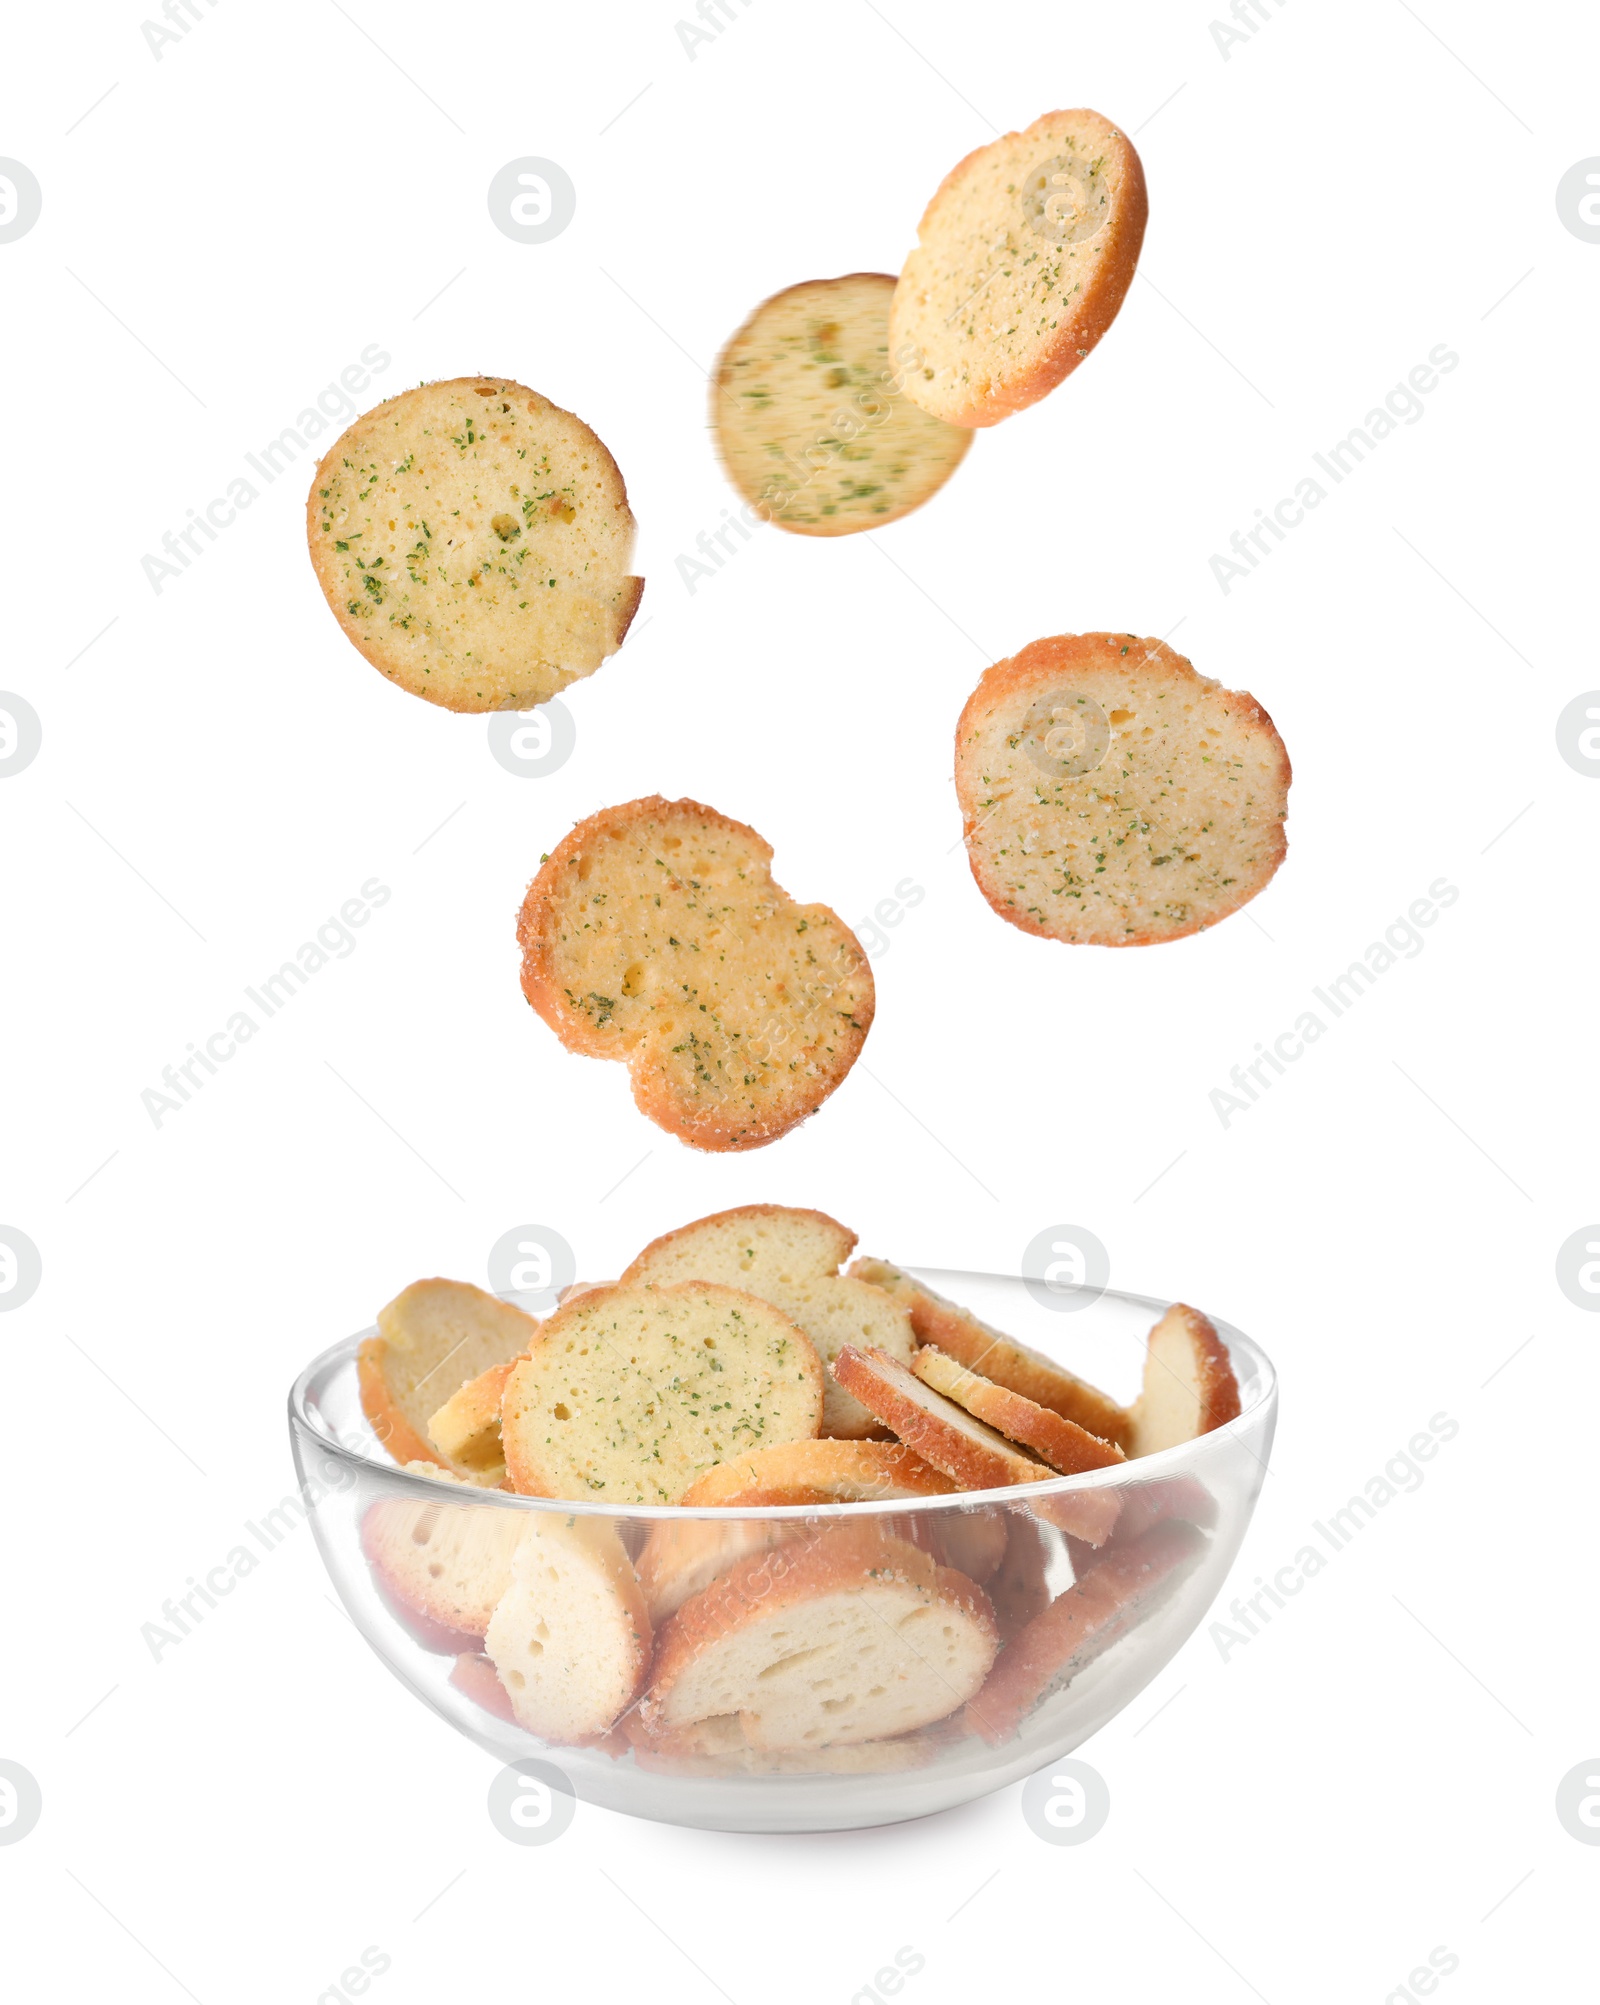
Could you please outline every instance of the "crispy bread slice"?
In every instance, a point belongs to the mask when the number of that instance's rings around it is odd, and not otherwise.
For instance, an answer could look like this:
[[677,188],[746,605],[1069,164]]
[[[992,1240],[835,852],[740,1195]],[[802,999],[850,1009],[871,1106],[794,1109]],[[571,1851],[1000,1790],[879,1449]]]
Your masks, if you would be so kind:
[[498,1485],[504,1482],[505,1468],[500,1436],[500,1413],[503,1390],[513,1362],[507,1359],[466,1382],[429,1419],[426,1430],[435,1448],[456,1468],[470,1468],[482,1483]]
[[687,1507],[751,1505],[759,1492],[768,1502],[844,1502],[906,1500],[951,1493],[957,1485],[901,1442],[818,1439],[739,1452],[703,1475],[679,1500]]
[[509,1582],[512,1563],[527,1522],[524,1512],[478,1503],[454,1503],[406,1497],[385,1497],[371,1503],[362,1520],[362,1548],[382,1587],[395,1600],[425,1620],[451,1630],[481,1638]]
[[398,1463],[430,1462],[487,1487],[499,1481],[461,1463],[453,1463],[427,1439],[428,1419],[459,1386],[522,1352],[539,1330],[536,1320],[473,1285],[440,1278],[414,1282],[377,1314],[378,1335],[365,1340],[358,1351],[358,1381],[363,1410],[382,1444]]
[[674,1283],[692,1279],[716,1279],[761,1295],[774,1286],[794,1286],[805,1281],[835,1275],[856,1244],[856,1233],[821,1211],[769,1204],[751,1204],[712,1214],[666,1233],[649,1243],[623,1272],[623,1282]]
[[[653,1523],[638,1557],[637,1572],[652,1624],[658,1627],[692,1596],[701,1593],[738,1560],[805,1533],[805,1523],[776,1519],[734,1517],[725,1522],[701,1519]],[[818,1501],[802,1491],[746,1490],[737,1500],[748,1508],[802,1504]]]
[[1041,1460],[1008,1442],[1003,1436],[924,1383],[905,1364],[883,1352],[844,1347],[833,1366],[842,1384],[923,1458],[952,1478],[959,1488],[984,1489],[1049,1480],[1053,1472]]
[[750,1149],[774,1140],[814,1112],[844,1079],[862,1048],[875,1011],[872,974],[856,936],[825,905],[798,905],[771,879],[771,848],[755,831],[695,802],[652,797],[602,811],[576,826],[546,859],[527,892],[518,923],[524,996],[571,1051],[627,1063],[636,1104],[654,1122],[695,1147],[716,1151]]
[[[902,1443],[826,1440],[792,1442],[739,1453],[705,1472],[680,1498],[683,1507],[739,1509],[917,1498],[950,1493],[954,1485]],[[806,1531],[803,1522],[761,1519],[725,1522],[700,1520],[654,1523],[639,1557],[638,1570],[653,1622],[659,1623],[745,1554],[767,1548]]]
[[929,415],[904,394],[902,379],[889,356],[888,322],[896,281],[887,274],[860,273],[793,285],[760,304],[728,342],[714,372],[711,413],[718,448],[730,480],[758,515],[800,535],[836,536],[881,526],[917,508],[944,484],[966,453],[973,434]]
[[1150,1331],[1142,1391],[1132,1410],[1130,1453],[1137,1458],[1191,1440],[1236,1418],[1241,1410],[1239,1388],[1228,1354],[1209,1318],[1182,1303],[1172,1305]]
[[906,391],[925,411],[961,426],[989,426],[1039,400],[1077,366],[1111,325],[1132,281],[1144,234],[1148,203],[1142,166],[1130,141],[1098,112],[1074,110],[1047,113],[1022,132],[1009,133],[967,156],[946,176],[921,219],[918,245],[908,257],[895,292],[889,334],[891,350],[907,360]]
[[[929,1462],[954,1478],[960,1487],[982,1489],[1047,1481],[1057,1474],[1043,1461],[1013,1443],[885,1353],[844,1348],[834,1365],[836,1375],[863,1403]],[[1037,1514],[1092,1545],[1102,1544],[1114,1527],[1121,1504],[1117,1491],[1110,1487],[1037,1499],[1033,1506]]]
[[[906,1306],[865,1281],[839,1276],[836,1270],[855,1244],[855,1235],[823,1213],[770,1205],[754,1205],[716,1214],[664,1235],[645,1248],[624,1273],[625,1283],[661,1283],[696,1278],[745,1289],[775,1304],[806,1333],[827,1365],[845,1342],[877,1347],[908,1361],[914,1347],[911,1317]],[[832,1438],[863,1439],[875,1431],[877,1419],[843,1390],[830,1373],[825,1389],[823,1431]]]
[[1085,1570],[1072,1588],[1057,1598],[1004,1646],[984,1687],[967,1711],[968,1726],[993,1746],[1013,1737],[1024,1719],[1049,1692],[1065,1684],[1094,1657],[1134,1626],[1204,1547],[1204,1537],[1190,1525],[1164,1521],[1127,1544],[1117,1543]]
[[[751,1452],[707,1472],[680,1501],[686,1506],[754,1507],[759,1505],[804,1506],[870,1501],[913,1500],[952,1493],[957,1485],[903,1443],[829,1439]],[[1000,1563],[1005,1539],[1003,1514],[981,1507],[898,1521],[893,1529],[925,1548],[939,1562],[982,1584]],[[656,1526],[640,1560],[641,1576],[652,1549],[702,1552],[709,1544],[701,1534],[698,1544],[689,1526]],[[709,1571],[698,1582],[709,1584]]]
[[421,385],[390,399],[356,420],[322,459],[307,499],[307,534],[317,579],[343,631],[370,663],[409,692],[456,711],[525,710],[592,672],[619,647],[638,606],[644,580],[630,574],[634,527],[622,477],[610,453],[586,424],[527,387],[499,378],[470,377]]
[[848,1273],[886,1289],[908,1305],[917,1341],[936,1346],[968,1368],[1074,1423],[1091,1434],[1126,1449],[1128,1412],[1117,1402],[1042,1353],[1001,1334],[964,1309],[881,1260],[865,1257],[854,1260]]
[[971,873],[995,912],[1027,933],[1074,943],[1126,947],[1179,939],[1207,929],[1263,891],[1286,855],[1285,821],[1292,768],[1269,714],[1254,698],[1205,677],[1161,641],[1104,633],[1041,639],[986,671],[961,713],[956,736],[956,782]]
[[570,1300],[549,1317],[527,1355],[515,1363],[502,1400],[502,1439],[510,1486],[525,1494],[593,1499],[615,1504],[672,1504],[709,1467],[753,1445],[814,1438],[820,1417],[824,1371],[810,1342],[784,1315],[757,1297],[713,1284],[694,1282],[671,1287],[596,1289]]
[[912,1360],[912,1369],[922,1381],[1015,1442],[1022,1443],[1061,1474],[1077,1474],[1123,1462],[1122,1450],[1047,1408],[976,1373],[932,1344],[920,1347]]
[[982,1590],[912,1545],[864,1525],[839,1525],[743,1560],[677,1612],[662,1631],[649,1689],[640,1705],[640,1725],[651,1738],[664,1740],[707,1718],[737,1714],[748,1745],[766,1751],[809,1749],[885,1739],[947,1716],[980,1686],[997,1646],[992,1612]]
[[652,1635],[643,1597],[615,1528],[602,1520],[528,1512],[528,1530],[516,1553],[509,1582],[485,1633],[485,1651],[507,1693],[517,1724],[547,1740],[567,1744],[605,1732],[632,1702],[649,1663]]

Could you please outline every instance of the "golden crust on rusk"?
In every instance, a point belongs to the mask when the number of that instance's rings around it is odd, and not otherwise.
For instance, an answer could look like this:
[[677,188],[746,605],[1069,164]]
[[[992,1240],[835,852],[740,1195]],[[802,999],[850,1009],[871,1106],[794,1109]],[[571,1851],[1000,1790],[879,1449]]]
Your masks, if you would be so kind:
[[479,1482],[498,1485],[504,1481],[505,1467],[500,1435],[500,1419],[503,1391],[514,1361],[509,1360],[492,1366],[460,1387],[428,1420],[427,1433],[435,1448],[456,1468],[471,1469]]
[[842,1502],[909,1500],[952,1493],[956,1486],[949,1478],[901,1442],[828,1439],[795,1442],[740,1452],[708,1471],[682,1496],[681,1504],[696,1507],[749,1505],[758,1492],[777,1503],[792,1495],[797,1501]]
[[639,605],[644,580],[630,573],[635,525],[616,460],[588,425],[533,390],[504,378],[464,377],[409,388],[356,418],[319,463],[306,504],[307,535],[313,568],[332,612],[359,653],[397,686],[453,711],[530,709],[591,672],[620,646]]
[[1070,943],[1120,947],[1176,941],[1213,926],[1263,891],[1286,855],[1285,821],[1292,769],[1280,735],[1257,699],[1204,676],[1162,641],[1125,634],[1093,633],[1039,639],[986,671],[962,711],[956,730],[955,775],[970,871],[995,913],[1025,932]]
[[[523,1513],[475,1503],[454,1504],[436,1498],[405,1495],[380,1497],[369,1506],[362,1519],[361,1542],[367,1560],[388,1592],[413,1613],[448,1630],[482,1638],[510,1580],[512,1564],[527,1525]],[[450,1481],[447,1473],[422,1465],[430,1473]]]
[[853,1261],[848,1273],[885,1289],[908,1304],[917,1341],[935,1346],[973,1371],[1077,1424],[1091,1434],[1126,1449],[1128,1412],[1116,1401],[1047,1356],[998,1332],[975,1316],[884,1261],[864,1256]]
[[[950,1493],[955,1485],[901,1443],[822,1439],[797,1441],[739,1453],[700,1476],[678,1501],[685,1508],[747,1509],[822,1506],[844,1502],[909,1500]],[[732,1518],[728,1521],[697,1519],[653,1524],[638,1559],[638,1571],[653,1621],[660,1622],[739,1559],[805,1531],[803,1521]]]
[[954,1480],[959,1488],[986,1489],[1048,1480],[1053,1472],[1038,1458],[1007,1441],[1003,1436],[921,1381],[908,1366],[882,1352],[845,1347],[833,1366],[840,1381],[904,1442]]
[[636,1105],[650,1120],[692,1146],[709,1151],[745,1150],[774,1141],[814,1113],[843,1081],[864,1045],[876,1005],[871,967],[853,932],[825,905],[800,905],[772,880],[772,847],[752,829],[698,802],[649,797],[602,810],[577,825],[545,859],[527,892],[518,921],[524,997],[571,1051],[626,1063]]
[[925,1383],[1007,1437],[1027,1447],[1061,1474],[1078,1474],[1124,1462],[1121,1449],[1024,1396],[979,1375],[932,1344],[920,1347],[912,1359],[912,1370]]
[[466,1480],[491,1488],[499,1477],[451,1459],[434,1445],[427,1433],[430,1418],[465,1382],[516,1356],[539,1333],[535,1318],[470,1284],[438,1278],[414,1282],[377,1314],[378,1334],[363,1341],[357,1355],[358,1386],[363,1409],[381,1443],[398,1463],[425,1462],[448,1468]]
[[1228,1353],[1211,1321],[1201,1312],[1179,1302],[1170,1306],[1149,1333],[1142,1391],[1132,1410],[1130,1454],[1138,1458],[1193,1439],[1237,1418],[1241,1409],[1239,1388]]
[[944,1718],[980,1687],[998,1643],[992,1611],[982,1589],[908,1542],[858,1523],[829,1526],[743,1560],[677,1611],[661,1632],[649,1687],[639,1707],[639,1728],[654,1741],[670,1740],[702,1721],[737,1714],[747,1744],[766,1751],[814,1749],[894,1737]]
[[[1038,1457],[1006,1439],[1002,1434],[923,1381],[912,1370],[885,1354],[846,1347],[835,1361],[835,1375],[902,1440],[964,1488],[983,1490],[1051,1481],[1057,1473]],[[1031,1506],[1039,1516],[1095,1546],[1105,1542],[1115,1523],[1121,1504],[1114,1488],[1099,1488],[1038,1498]]]
[[963,427],[991,426],[1045,397],[1083,360],[1110,327],[1132,283],[1149,208],[1142,164],[1130,141],[1098,112],[1080,109],[1046,113],[1023,131],[1008,133],[967,155],[947,174],[927,206],[895,291],[889,326],[890,350],[904,361],[906,392],[928,413]]
[[983,1689],[966,1709],[967,1724],[993,1746],[1009,1740],[1040,1701],[1131,1628],[1176,1576],[1196,1559],[1205,1541],[1192,1525],[1170,1521],[1159,1523],[1132,1542],[1113,1545],[1081,1574],[1080,1578],[1005,1644]]

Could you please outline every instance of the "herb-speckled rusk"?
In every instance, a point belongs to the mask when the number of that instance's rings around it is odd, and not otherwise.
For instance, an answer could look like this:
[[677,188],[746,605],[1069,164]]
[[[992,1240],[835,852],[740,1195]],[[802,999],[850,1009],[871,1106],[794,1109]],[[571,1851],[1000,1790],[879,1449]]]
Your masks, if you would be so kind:
[[1292,768],[1271,717],[1253,697],[1210,680],[1159,640],[1103,633],[1041,639],[986,671],[962,712],[956,732],[955,776],[972,876],[996,913],[1026,932],[1070,942],[1124,947],[1173,940],[1201,931],[1240,908],[1267,885],[1287,851],[1284,827]]
[[966,156],[946,177],[929,204],[895,291],[889,339],[895,355],[915,358],[905,377],[907,394],[930,414],[967,427],[990,426],[1041,399],[1083,360],[1110,326],[1131,284],[1146,227],[1147,199],[1142,165],[1129,140],[1109,121],[1090,109],[1047,113],[1022,132],[1008,134]]
[[971,434],[926,413],[907,397],[890,353],[888,321],[896,280],[887,274],[861,273],[796,284],[763,302],[729,340],[714,371],[711,410],[717,444],[730,480],[750,505],[779,527],[810,536],[837,536],[881,526],[917,508],[944,484],[969,449]]
[[744,1449],[816,1437],[822,1410],[823,1368],[814,1348],[799,1329],[771,1305],[737,1290],[698,1282],[670,1287],[598,1287],[553,1312],[507,1380],[502,1403],[502,1440],[510,1487],[521,1493],[620,1504],[672,1505],[704,1471]]
[[322,459],[307,499],[308,542],[318,580],[343,630],[368,661],[403,688],[454,711],[529,709],[598,668],[620,645],[638,606],[644,580],[629,573],[635,527],[622,477],[605,444],[581,420],[524,386],[499,378],[470,377],[421,385],[390,399],[356,420]]
[[[659,1284],[696,1279],[744,1289],[775,1305],[804,1331],[827,1365],[844,1342],[875,1346],[908,1360],[915,1345],[910,1310],[885,1291],[860,1280],[840,1276],[836,1270],[855,1244],[855,1234],[825,1214],[783,1206],[751,1205],[715,1214],[657,1238],[633,1261],[620,1278],[628,1284]],[[828,1374],[822,1431],[832,1437],[861,1438],[874,1433],[879,1423]]]
[[378,1334],[363,1340],[358,1355],[358,1380],[362,1407],[378,1439],[398,1463],[434,1463],[471,1482],[489,1486],[499,1480],[488,1463],[468,1463],[440,1449],[430,1438],[430,1417],[466,1382],[515,1357],[538,1332],[538,1321],[471,1284],[436,1278],[414,1282],[377,1314]]
[[651,797],[599,812],[574,828],[545,860],[527,893],[518,922],[524,996],[570,1050],[628,1064],[636,1105],[657,1124],[699,1149],[744,1150],[773,1141],[814,1112],[842,1081],[862,1049],[874,1012],[874,984],[856,935],[825,905],[799,905],[771,879],[771,848],[755,831],[698,803]]

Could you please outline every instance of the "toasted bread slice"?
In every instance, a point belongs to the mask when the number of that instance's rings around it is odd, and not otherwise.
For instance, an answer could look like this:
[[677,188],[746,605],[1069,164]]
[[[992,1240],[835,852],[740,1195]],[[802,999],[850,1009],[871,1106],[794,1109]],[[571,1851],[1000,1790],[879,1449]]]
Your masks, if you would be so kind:
[[[658,1626],[692,1597],[700,1593],[739,1560],[752,1553],[764,1551],[806,1531],[805,1523],[791,1520],[735,1517],[726,1522],[702,1519],[653,1523],[638,1556],[637,1571],[652,1624]],[[748,1508],[805,1504],[814,1501],[811,1496],[791,1490],[769,1492],[757,1489],[744,1492],[738,1501]]]
[[1272,719],[1254,698],[1198,674],[1190,662],[1158,641],[1110,633],[1041,639],[987,670],[961,713],[956,736],[956,782],[971,873],[995,912],[1028,933],[1069,942],[1108,946],[1144,945],[1188,937],[1235,912],[1265,888],[1284,858],[1290,761]]
[[738,1714],[746,1742],[761,1751],[802,1750],[885,1739],[947,1716],[980,1686],[997,1647],[993,1615],[983,1591],[907,1542],[886,1536],[869,1525],[840,1525],[743,1560],[679,1610],[662,1630],[651,1682],[639,1709],[640,1724],[651,1738],[666,1739],[707,1718]]
[[889,312],[897,281],[887,274],[858,273],[794,285],[763,302],[730,339],[714,372],[711,413],[718,448],[730,480],[754,510],[783,529],[811,536],[837,536],[882,526],[917,508],[944,484],[966,453],[973,434],[929,415],[904,394],[902,378],[889,357]]
[[920,1346],[911,1363],[919,1379],[1010,1439],[1029,1448],[1059,1473],[1075,1474],[1120,1463],[1126,1459],[1120,1449],[1047,1408],[976,1373],[933,1345]]
[[[860,1280],[840,1277],[836,1271],[855,1243],[855,1235],[823,1213],[757,1204],[707,1217],[657,1239],[634,1260],[622,1278],[629,1283],[660,1283],[695,1278],[746,1289],[775,1304],[806,1333],[827,1365],[845,1342],[879,1348],[907,1360],[915,1347],[909,1310],[884,1291]],[[833,1438],[862,1439],[874,1432],[878,1422],[829,1375],[825,1390],[823,1432]]]
[[512,1562],[527,1523],[527,1513],[478,1503],[455,1503],[406,1497],[383,1497],[371,1504],[362,1519],[362,1545],[370,1566],[389,1595],[427,1621],[470,1636],[483,1637],[496,1606],[509,1584]]
[[824,1370],[807,1338],[773,1306],[738,1290],[697,1282],[670,1287],[597,1289],[568,1301],[546,1320],[534,1345],[513,1367],[502,1400],[502,1439],[510,1486],[523,1494],[592,1499],[614,1504],[672,1504],[708,1468],[753,1445],[814,1438],[821,1415]]
[[907,1365],[883,1352],[844,1347],[833,1366],[841,1382],[905,1443],[962,1488],[985,1489],[1049,1480],[1053,1473],[1041,1460],[1013,1444],[940,1393],[923,1383]]
[[652,797],[600,812],[574,828],[546,859],[527,894],[518,922],[524,996],[571,1051],[627,1063],[636,1104],[651,1120],[695,1147],[715,1151],[749,1149],[775,1140],[816,1110],[844,1079],[863,1046],[874,1012],[873,977],[857,938],[826,906],[797,904],[771,879],[771,847],[753,830],[695,802]]
[[459,1386],[519,1354],[538,1333],[538,1321],[473,1285],[440,1278],[414,1282],[377,1314],[378,1335],[365,1340],[358,1351],[358,1381],[363,1410],[382,1444],[398,1463],[432,1462],[486,1488],[499,1481],[465,1464],[452,1462],[426,1437],[429,1418]]
[[1009,133],[968,155],[946,176],[921,219],[918,245],[908,257],[894,295],[889,332],[891,351],[906,360],[906,392],[928,413],[964,427],[992,425],[1041,399],[1083,360],[1114,320],[1134,275],[1146,225],[1147,199],[1142,165],[1130,141],[1103,116],[1087,109],[1047,113],[1022,132]]
[[[796,1442],[741,1452],[704,1473],[679,1499],[684,1507],[742,1508],[823,1506],[842,1502],[911,1499],[950,1493],[954,1485],[902,1444],[828,1439]],[[735,1519],[727,1524],[714,1521],[660,1522],[652,1526],[639,1557],[638,1570],[653,1622],[660,1622],[745,1554],[773,1546],[808,1529],[794,1520]]]
[[500,1412],[504,1386],[513,1362],[507,1359],[466,1382],[429,1419],[426,1430],[435,1448],[456,1468],[470,1468],[482,1483],[500,1485],[506,1475],[500,1436]]
[[1183,1304],[1172,1304],[1149,1334],[1142,1393],[1133,1408],[1130,1453],[1138,1458],[1195,1438],[1235,1419],[1241,1411],[1239,1388],[1228,1354],[1211,1322],[1202,1313]]
[[759,1493],[767,1502],[843,1502],[907,1500],[952,1493],[956,1486],[948,1477],[900,1442],[821,1439],[740,1451],[702,1476],[680,1500],[686,1506],[751,1506]]
[[644,580],[629,574],[635,527],[621,473],[591,428],[531,389],[501,378],[470,377],[421,385],[390,399],[356,420],[322,459],[307,499],[307,532],[316,576],[342,629],[368,661],[405,690],[455,711],[523,710],[539,704],[594,670],[619,647],[638,606]]
[[[717,1279],[761,1295],[773,1286],[794,1286],[812,1279],[834,1276],[856,1243],[856,1233],[821,1211],[769,1204],[751,1204],[712,1214],[666,1233],[649,1243],[624,1271],[624,1282],[673,1283],[693,1279]],[[704,1271],[710,1265],[720,1270],[715,1275]]]
[[890,1291],[909,1306],[915,1335],[920,1343],[934,1345],[970,1369],[1076,1424],[1088,1432],[1125,1449],[1129,1419],[1121,1405],[1044,1354],[1004,1336],[968,1312],[883,1261],[864,1257],[853,1262],[849,1273]]
[[485,1633],[485,1651],[507,1692],[517,1724],[547,1740],[566,1744],[605,1732],[633,1700],[649,1663],[652,1635],[643,1597],[615,1528],[602,1520],[528,1512],[528,1530],[516,1553],[508,1586]]
[[[1043,1461],[1012,1442],[886,1354],[845,1347],[834,1364],[836,1375],[863,1403],[929,1462],[954,1478],[959,1487],[981,1489],[1049,1481],[1056,1473]],[[1103,1544],[1114,1526],[1121,1506],[1117,1492],[1110,1487],[1041,1498],[1031,1506],[1040,1516],[1093,1545]]]
[[1165,1521],[1126,1544],[1118,1543],[1087,1568],[1072,1588],[1057,1598],[1004,1646],[983,1689],[966,1710],[969,1727],[993,1746],[1008,1741],[1045,1695],[1067,1683],[1079,1670],[1150,1612],[1156,1600],[1197,1557],[1205,1541],[1193,1526]]

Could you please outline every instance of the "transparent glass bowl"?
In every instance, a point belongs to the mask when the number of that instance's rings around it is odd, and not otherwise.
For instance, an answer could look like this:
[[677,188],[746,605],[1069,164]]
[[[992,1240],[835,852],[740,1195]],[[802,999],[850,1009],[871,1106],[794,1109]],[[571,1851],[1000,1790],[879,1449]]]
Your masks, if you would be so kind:
[[[1238,1330],[1216,1323],[1240,1384],[1240,1417],[1196,1441],[1118,1466],[1023,1487],[924,1499],[756,1509],[622,1508],[442,1484],[397,1469],[379,1445],[359,1404],[355,1354],[365,1331],[321,1354],[292,1387],[290,1429],[303,1494],[321,1553],[341,1599],[372,1648],[419,1699],[506,1765],[535,1757],[560,1769],[577,1799],[664,1822],[735,1831],[814,1831],[893,1823],[951,1807],[1026,1777],[1080,1744],[1145,1688],[1201,1621],[1232,1565],[1265,1475],[1276,1413],[1276,1379],[1267,1357]],[[520,1526],[539,1514],[584,1521],[609,1548],[615,1541],[659,1596],[675,1562],[689,1561],[680,1584],[743,1565],[742,1581],[781,1583],[800,1554],[882,1536],[903,1559],[908,1545],[953,1571],[984,1589],[1002,1649],[982,1687],[945,1682],[950,1708],[910,1732],[847,1745],[754,1749],[712,1727],[666,1746],[642,1736],[639,1697],[611,1732],[576,1745],[544,1741],[515,1723],[509,1698],[475,1634],[430,1620],[400,1598],[369,1562],[373,1527],[418,1524],[498,1550],[517,1543]],[[1068,1312],[1014,1277],[907,1269],[991,1324],[1127,1401],[1137,1393],[1149,1329],[1168,1304],[1112,1291]],[[929,1658],[883,1625],[882,1649],[907,1649],[906,1674],[926,1694]],[[1041,1700],[1033,1690],[1059,1664]],[[806,1730],[826,1742],[831,1726]]]

